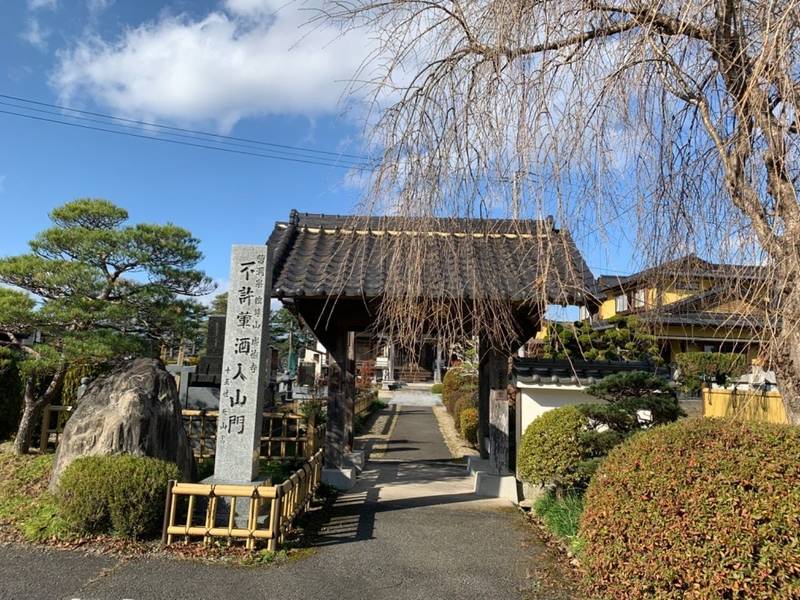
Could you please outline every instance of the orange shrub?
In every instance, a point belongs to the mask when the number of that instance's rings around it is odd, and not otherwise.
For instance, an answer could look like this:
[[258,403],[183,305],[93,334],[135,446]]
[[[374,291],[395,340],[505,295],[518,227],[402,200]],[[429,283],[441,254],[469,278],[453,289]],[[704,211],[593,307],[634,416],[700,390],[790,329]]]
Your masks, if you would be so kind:
[[763,599],[800,597],[800,427],[701,418],[681,421],[639,433],[611,451],[594,476],[587,492],[579,535],[585,543],[581,558],[587,572],[587,595],[594,598],[624,598]]

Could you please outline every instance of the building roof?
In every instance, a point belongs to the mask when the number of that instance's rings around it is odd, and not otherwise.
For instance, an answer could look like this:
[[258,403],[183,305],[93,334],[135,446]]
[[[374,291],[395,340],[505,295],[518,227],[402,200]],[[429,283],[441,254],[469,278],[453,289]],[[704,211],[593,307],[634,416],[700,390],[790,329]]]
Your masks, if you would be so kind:
[[695,254],[690,254],[626,276],[617,276],[601,275],[597,280],[598,297],[608,297],[607,292],[620,289],[632,290],[636,286],[644,284],[651,286],[666,283],[674,283],[685,289],[691,289],[691,285],[699,279],[707,279],[734,280],[740,283],[744,280],[757,280],[764,277],[764,269],[756,265],[740,265],[720,263],[713,263],[700,258]]
[[360,217],[292,212],[288,221],[277,223],[268,241],[273,251],[273,295],[280,297],[326,298],[331,295],[354,298],[375,298],[383,295],[390,270],[404,269],[416,258],[422,262],[423,293],[427,297],[471,299],[492,297],[513,302],[524,302],[530,299],[533,286],[545,284],[549,302],[573,302],[582,298],[583,291],[594,287],[594,278],[568,232],[554,228],[552,221],[520,221],[477,219],[409,219],[393,217]]
[[645,361],[596,361],[574,360],[545,360],[515,357],[513,361],[512,372],[515,381],[527,385],[591,385],[612,374],[635,371],[644,371],[656,374],[669,380],[669,370]]

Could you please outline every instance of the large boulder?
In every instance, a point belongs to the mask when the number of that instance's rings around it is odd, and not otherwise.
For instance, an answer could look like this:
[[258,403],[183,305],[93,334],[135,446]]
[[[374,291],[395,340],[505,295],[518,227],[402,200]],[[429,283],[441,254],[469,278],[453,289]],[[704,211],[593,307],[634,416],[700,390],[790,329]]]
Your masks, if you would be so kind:
[[56,454],[49,490],[56,491],[61,474],[72,461],[82,456],[117,454],[121,453],[158,458],[176,463],[183,477],[188,480],[192,474],[194,462],[190,444],[182,422],[181,409],[173,376],[168,373],[159,360],[139,358],[127,362],[91,383],[81,397],[79,404],[64,428]]

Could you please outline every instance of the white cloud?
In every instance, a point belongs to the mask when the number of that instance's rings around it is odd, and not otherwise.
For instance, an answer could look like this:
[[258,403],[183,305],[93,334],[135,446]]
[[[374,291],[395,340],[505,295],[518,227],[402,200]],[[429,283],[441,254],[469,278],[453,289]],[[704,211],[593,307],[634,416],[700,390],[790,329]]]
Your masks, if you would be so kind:
[[127,31],[117,40],[98,38],[78,41],[71,49],[61,52],[51,83],[67,102],[84,95],[125,115],[185,122],[212,121],[224,132],[244,117],[264,115],[301,115],[314,116],[336,112],[347,81],[355,72],[369,48],[363,34],[339,36],[339,31],[329,26],[304,27],[311,15],[306,9],[315,7],[309,2],[297,4],[280,0],[227,0],[202,19],[192,19],[186,15],[166,16]]
[[274,14],[282,7],[287,5],[287,0],[225,0],[224,5],[228,12],[244,16],[254,16]]
[[47,47],[47,40],[51,33],[49,29],[43,27],[35,17],[28,19],[26,28],[20,33],[20,37],[39,50],[45,50]]
[[58,4],[58,0],[28,0],[27,3],[29,9],[32,10],[47,9],[54,10]]
[[109,8],[114,4],[115,0],[87,0],[87,8],[89,12],[90,18],[95,18],[101,13],[105,11]]

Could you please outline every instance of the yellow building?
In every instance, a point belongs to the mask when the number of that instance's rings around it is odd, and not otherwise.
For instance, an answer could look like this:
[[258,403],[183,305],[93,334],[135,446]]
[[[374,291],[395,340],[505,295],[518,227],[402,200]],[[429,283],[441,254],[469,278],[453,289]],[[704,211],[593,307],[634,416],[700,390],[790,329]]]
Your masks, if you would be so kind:
[[757,291],[764,273],[760,267],[711,263],[692,254],[628,276],[602,276],[598,278],[596,295],[579,308],[581,321],[588,319],[601,328],[611,317],[635,315],[648,325],[660,343],[661,353],[667,363],[672,363],[677,353],[694,351],[747,353],[750,358],[756,358],[759,348],[759,333],[763,325],[763,311],[758,309]]

